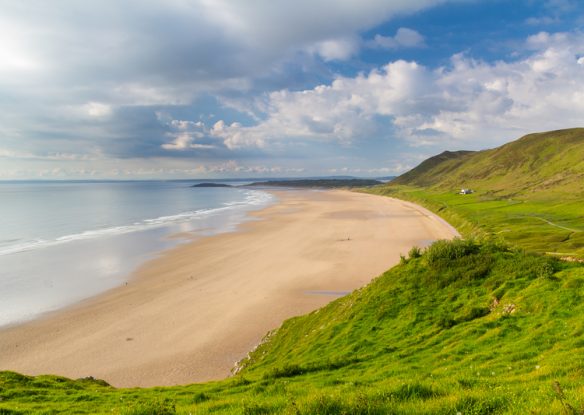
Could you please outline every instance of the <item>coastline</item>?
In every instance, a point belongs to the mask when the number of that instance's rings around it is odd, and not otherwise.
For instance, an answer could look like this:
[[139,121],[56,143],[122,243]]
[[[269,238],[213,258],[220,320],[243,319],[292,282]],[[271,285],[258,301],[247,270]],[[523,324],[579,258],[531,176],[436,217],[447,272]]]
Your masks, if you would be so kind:
[[103,379],[116,386],[158,386],[205,381],[226,377],[236,361],[244,357],[268,331],[277,327],[287,318],[306,313],[322,306],[348,291],[361,287],[399,261],[399,255],[414,245],[425,245],[432,240],[454,237],[455,231],[434,215],[409,202],[367,194],[336,190],[332,191],[277,191],[278,202],[250,215],[261,220],[244,222],[236,232],[205,237],[169,250],[138,269],[127,284],[63,310],[52,313],[30,322],[0,330],[0,370],[13,370],[27,374],[53,373],[75,378],[89,376]]
[[[1,225],[5,232],[0,235],[0,328],[24,323],[75,304],[125,284],[136,269],[170,249],[195,239],[236,230],[240,224],[251,219],[249,212],[269,206],[274,201],[271,194],[253,189],[193,189],[183,184],[160,182],[82,185],[66,182],[64,184],[43,186],[17,186],[13,199],[0,185],[0,195],[9,198],[0,211],[11,222]],[[27,211],[26,199],[35,207]],[[42,211],[45,204],[53,207],[47,212]],[[52,196],[56,191],[61,197],[56,200]],[[76,193],[83,203],[75,201]]]

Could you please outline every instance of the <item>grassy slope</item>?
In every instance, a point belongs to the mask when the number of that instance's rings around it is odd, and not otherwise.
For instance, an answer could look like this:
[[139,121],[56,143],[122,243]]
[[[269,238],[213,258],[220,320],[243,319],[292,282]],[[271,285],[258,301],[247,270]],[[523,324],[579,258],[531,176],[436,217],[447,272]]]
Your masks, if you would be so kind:
[[[289,320],[252,354],[241,373],[226,381],[178,387],[145,389],[114,389],[93,381],[73,381],[56,377],[26,377],[8,372],[0,373],[0,413],[87,413],[160,414],[177,413],[280,414],[452,414],[527,413],[548,414],[571,413],[566,405],[584,410],[584,301],[584,265],[509,250],[495,245],[458,241],[436,244],[420,257],[414,251],[411,258],[390,270],[369,285],[310,314]],[[564,404],[554,386],[556,380],[563,389]]]
[[[479,152],[463,152],[442,154],[428,160],[388,185],[375,188],[374,193],[403,198],[423,204],[446,218],[467,235],[497,235],[509,242],[537,252],[584,258],[584,151],[584,129],[572,129],[530,135],[495,149]],[[462,187],[475,189],[475,193],[471,195],[456,195],[457,191]]]
[[[437,242],[422,255],[413,249],[409,258],[361,289],[310,314],[289,320],[249,357],[241,373],[225,381],[177,387],[141,389],[116,389],[94,380],[76,381],[54,376],[29,377],[0,371],[0,414],[24,413],[205,414],[219,413],[236,414],[486,414],[495,413],[584,414],[584,276],[584,265],[512,250],[492,242]],[[527,178],[517,173],[530,164],[543,169],[526,149],[538,144],[525,139],[526,144],[512,144],[515,163],[505,162],[513,171],[494,176],[482,174],[481,159],[505,160],[506,153],[484,152],[471,154],[481,175],[468,184],[460,179],[474,173],[461,163],[469,154],[449,154],[426,165],[426,180],[432,180],[437,169],[450,172],[448,178],[429,189],[408,185],[385,187],[377,190],[422,202],[437,211],[466,234],[485,234],[499,232],[520,245],[543,250],[537,239],[551,238],[547,227],[556,228],[537,219],[521,217],[535,213],[566,227],[581,227],[580,185],[571,178],[578,173],[580,157],[570,161],[575,170],[568,175],[553,174],[556,184],[548,187],[550,173],[531,175],[529,186],[538,192],[523,191]],[[469,186],[479,190],[475,195],[463,196],[452,195],[451,187]],[[581,131],[576,131],[575,146],[581,145]],[[567,142],[560,138],[555,148],[564,148]],[[562,195],[561,203],[550,198],[551,194]],[[564,249],[567,241],[560,241],[553,247]],[[572,242],[577,240],[577,232],[568,231]],[[517,178],[513,187],[507,182]]]
[[450,174],[458,168],[470,157],[478,153],[468,151],[447,151],[423,161],[420,165],[393,180],[392,183],[403,184],[414,184],[420,186],[428,186],[435,183],[435,178],[439,176],[445,176]]

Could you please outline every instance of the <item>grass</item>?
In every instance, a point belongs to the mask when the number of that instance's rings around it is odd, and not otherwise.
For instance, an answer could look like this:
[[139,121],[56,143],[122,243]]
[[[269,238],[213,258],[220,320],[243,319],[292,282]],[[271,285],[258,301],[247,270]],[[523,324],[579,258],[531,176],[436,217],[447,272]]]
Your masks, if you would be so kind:
[[425,188],[402,185],[385,185],[366,190],[372,193],[408,200],[423,205],[444,218],[466,236],[479,238],[484,237],[497,238],[530,251],[541,253],[549,253],[562,257],[572,257],[584,259],[584,208],[581,195],[568,195],[560,198],[554,193],[539,192],[535,195],[522,195],[511,198],[494,196],[479,188],[471,195],[459,195],[452,189],[446,191],[434,188]]
[[183,386],[142,389],[117,389],[95,379],[71,380],[54,376],[29,377],[9,372],[0,372],[0,414],[48,414],[71,413],[102,414],[391,414],[526,414],[574,414],[584,412],[584,324],[581,318],[584,312],[584,266],[511,249],[502,244],[469,240],[435,243],[424,251],[412,250],[410,256],[365,287],[305,316],[289,319],[248,357],[239,375],[223,381]]

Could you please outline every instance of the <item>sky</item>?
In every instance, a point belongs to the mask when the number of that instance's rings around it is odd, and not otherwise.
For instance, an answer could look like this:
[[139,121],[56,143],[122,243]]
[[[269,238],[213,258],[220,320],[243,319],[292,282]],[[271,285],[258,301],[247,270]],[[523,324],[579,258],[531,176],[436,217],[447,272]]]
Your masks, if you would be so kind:
[[162,179],[323,176],[342,175],[373,177],[398,175],[443,150],[477,150],[495,147],[532,132],[584,126],[584,2],[577,0],[104,0],[97,2],[72,0],[0,0],[0,179]]

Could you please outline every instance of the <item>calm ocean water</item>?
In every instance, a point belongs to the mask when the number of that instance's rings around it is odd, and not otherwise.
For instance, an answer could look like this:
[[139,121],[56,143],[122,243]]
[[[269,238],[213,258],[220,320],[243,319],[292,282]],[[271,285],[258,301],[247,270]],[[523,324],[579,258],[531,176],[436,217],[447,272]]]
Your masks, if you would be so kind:
[[262,191],[234,188],[190,188],[191,182],[60,182],[34,183],[0,182],[0,326],[23,321],[76,302],[124,283],[133,269],[161,251],[188,240],[168,236],[187,232],[205,236],[234,230],[238,224],[249,219],[246,212],[259,209],[273,202],[273,196]]

